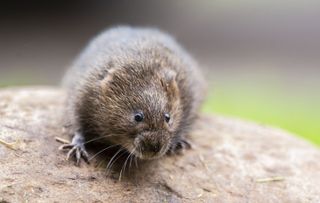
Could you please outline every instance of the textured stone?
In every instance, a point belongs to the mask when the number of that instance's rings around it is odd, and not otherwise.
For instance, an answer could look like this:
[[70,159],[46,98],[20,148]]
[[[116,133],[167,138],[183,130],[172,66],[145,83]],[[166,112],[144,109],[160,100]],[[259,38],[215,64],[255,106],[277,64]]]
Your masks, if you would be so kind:
[[[105,164],[98,166],[101,161],[108,162],[108,152],[98,159],[93,160],[89,166],[83,163],[77,168],[73,163],[65,160],[65,154],[58,151],[59,143],[55,141],[55,136],[66,138],[60,122],[63,103],[65,97],[63,91],[55,88],[45,87],[33,87],[35,88],[5,89],[0,91],[0,140],[12,144],[12,148],[0,142],[0,202],[151,202],[320,202],[320,150],[308,143],[281,130],[271,128],[234,119],[212,116],[202,116],[191,135],[194,149],[186,151],[183,155],[169,156],[152,162],[133,164],[130,169],[126,169],[123,177],[119,180],[117,169],[112,172],[105,170]],[[118,164],[121,169],[123,159]]]

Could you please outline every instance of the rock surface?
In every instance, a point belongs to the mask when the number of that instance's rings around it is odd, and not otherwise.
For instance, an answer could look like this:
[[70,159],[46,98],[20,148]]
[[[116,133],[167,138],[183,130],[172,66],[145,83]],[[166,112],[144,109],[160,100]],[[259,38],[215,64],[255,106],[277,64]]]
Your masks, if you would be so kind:
[[16,89],[4,89],[0,91],[0,140],[10,144],[0,143],[0,202],[150,202],[320,202],[320,150],[308,143],[280,130],[236,120],[213,116],[202,116],[191,135],[194,145],[193,149],[187,151],[182,155],[169,156],[157,161],[145,163],[138,163],[138,167],[133,165],[125,174],[121,180],[116,176],[117,172],[107,173],[103,167],[97,167],[98,160],[93,160],[91,165],[81,164],[81,168],[65,160],[65,154],[58,151],[59,143],[55,141],[55,136],[67,138],[62,129],[60,121],[64,97],[63,91],[58,89],[45,87]]

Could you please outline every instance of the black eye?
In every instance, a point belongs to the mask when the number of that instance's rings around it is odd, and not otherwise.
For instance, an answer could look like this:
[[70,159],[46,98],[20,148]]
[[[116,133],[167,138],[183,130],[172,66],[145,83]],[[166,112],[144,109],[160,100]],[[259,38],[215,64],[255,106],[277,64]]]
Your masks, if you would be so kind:
[[164,113],[165,121],[168,123],[170,120],[170,116],[167,112],[165,115]]
[[143,113],[136,113],[134,117],[135,121],[137,122],[141,122],[144,118],[144,117]]

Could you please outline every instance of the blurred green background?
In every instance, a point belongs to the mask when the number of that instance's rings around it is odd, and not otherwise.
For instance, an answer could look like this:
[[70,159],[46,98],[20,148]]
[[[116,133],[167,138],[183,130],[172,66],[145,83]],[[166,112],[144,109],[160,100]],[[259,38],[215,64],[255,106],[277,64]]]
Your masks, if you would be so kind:
[[32,1],[22,1],[14,0],[3,4],[0,8],[0,86],[43,85],[58,85],[66,69],[90,38],[105,28],[119,24],[156,27],[171,33],[197,60],[205,73],[209,86],[208,98],[203,108],[204,113],[231,116],[285,129],[320,146],[320,79],[320,2],[313,0],[300,1],[294,0],[287,1],[265,0],[260,1],[250,0],[198,0],[173,1],[169,0],[155,1],[141,0],[131,1],[127,0],[109,1],[98,0],[88,1],[82,0]]
[[277,84],[268,86],[264,85],[258,86],[254,86],[247,84],[240,85],[230,82],[230,84],[226,85],[222,82],[217,81],[214,90],[210,90],[208,98],[203,108],[204,113],[213,113],[242,118],[248,120],[255,121],[259,123],[277,127],[284,129],[302,137],[320,146],[320,137],[318,133],[320,130],[320,109],[316,107],[320,104],[320,96],[312,93],[304,93],[290,92],[286,89],[282,89]]

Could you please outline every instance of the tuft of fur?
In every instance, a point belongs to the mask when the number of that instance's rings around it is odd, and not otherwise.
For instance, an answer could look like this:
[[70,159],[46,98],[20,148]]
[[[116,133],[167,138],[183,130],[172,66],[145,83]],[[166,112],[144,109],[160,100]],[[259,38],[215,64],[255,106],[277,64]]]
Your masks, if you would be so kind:
[[[67,110],[66,116],[71,136],[76,132],[81,132],[86,140],[102,137],[98,142],[113,144],[118,144],[141,158],[154,158],[146,154],[141,155],[142,149],[137,150],[137,136],[143,137],[143,142],[160,144],[162,148],[158,156],[161,156],[177,146],[178,142],[185,138],[196,118],[204,93],[203,79],[194,60],[176,42],[172,37],[155,29],[123,27],[117,27],[105,31],[92,40],[76,60],[73,65],[68,71],[64,80],[64,85],[68,89]],[[136,112],[144,112],[144,121],[138,123],[133,119]],[[164,113],[169,113],[171,118],[167,124],[164,119]]]

